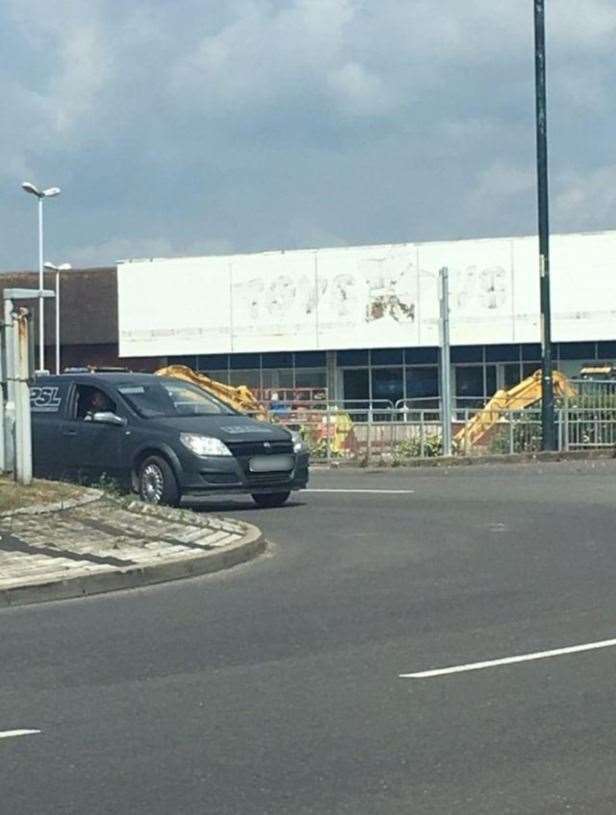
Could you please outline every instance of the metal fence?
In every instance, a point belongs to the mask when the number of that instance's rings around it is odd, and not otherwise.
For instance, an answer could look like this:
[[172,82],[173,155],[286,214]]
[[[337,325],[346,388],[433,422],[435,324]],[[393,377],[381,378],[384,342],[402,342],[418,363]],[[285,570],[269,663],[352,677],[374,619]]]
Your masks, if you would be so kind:
[[[402,400],[394,404],[385,400],[332,402],[278,403],[275,415],[277,421],[291,429],[300,432],[314,459],[324,461],[351,460],[367,464],[402,463],[408,459],[442,456],[442,430],[441,411],[434,399],[421,400]],[[541,410],[535,405],[526,409],[508,410],[487,409],[483,406],[459,409],[454,414],[452,426],[453,454],[459,456],[509,454],[535,452],[541,449]],[[577,396],[558,402],[555,414],[558,449],[562,451],[616,447],[616,381],[582,381],[573,381]]]

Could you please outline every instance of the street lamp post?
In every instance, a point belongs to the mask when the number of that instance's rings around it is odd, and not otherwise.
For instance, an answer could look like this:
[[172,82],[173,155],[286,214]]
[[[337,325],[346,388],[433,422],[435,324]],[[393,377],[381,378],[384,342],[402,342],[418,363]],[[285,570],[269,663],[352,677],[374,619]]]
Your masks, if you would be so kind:
[[53,197],[59,195],[61,191],[59,187],[53,187],[43,190],[39,190],[36,186],[29,182],[23,182],[21,186],[25,192],[35,195],[38,200],[38,238],[39,280],[39,370],[45,370],[44,347],[44,299],[42,295],[43,287],[43,199]]
[[71,270],[72,266],[68,263],[61,264],[58,266],[52,263],[46,262],[44,268],[55,272],[55,373],[58,374],[60,373],[60,309],[60,272]]
[[547,136],[546,89],[545,48],[545,25],[544,0],[533,0],[534,12],[535,46],[536,129],[537,153],[538,225],[539,238],[541,337],[542,361],[542,448],[549,451],[555,449],[554,404],[552,365],[549,235]]

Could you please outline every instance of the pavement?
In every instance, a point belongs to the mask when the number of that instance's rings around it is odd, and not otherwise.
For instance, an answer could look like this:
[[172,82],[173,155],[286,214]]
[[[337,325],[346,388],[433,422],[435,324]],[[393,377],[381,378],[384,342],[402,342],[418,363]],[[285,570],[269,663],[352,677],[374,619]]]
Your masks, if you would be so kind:
[[0,606],[25,604],[78,597],[126,588],[132,588],[216,571],[250,559],[264,551],[265,543],[260,531],[250,524],[211,516],[198,516],[188,511],[148,506],[136,500],[111,498],[96,490],[86,490],[80,498],[61,503],[37,506],[0,514]]

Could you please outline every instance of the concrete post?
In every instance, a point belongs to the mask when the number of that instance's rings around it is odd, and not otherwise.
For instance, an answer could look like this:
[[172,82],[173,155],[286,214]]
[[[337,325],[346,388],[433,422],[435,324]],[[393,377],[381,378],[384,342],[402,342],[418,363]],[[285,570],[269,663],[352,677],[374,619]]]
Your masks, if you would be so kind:
[[33,365],[29,334],[29,317],[27,309],[13,305],[15,300],[54,297],[54,292],[23,289],[5,289],[3,295],[4,302],[3,315],[4,326],[0,335],[1,350],[0,348],[2,391],[2,408],[0,415],[2,422],[0,429],[3,439],[1,465],[4,472],[12,472],[17,480],[26,486],[32,482],[32,455],[30,397],[29,386]]

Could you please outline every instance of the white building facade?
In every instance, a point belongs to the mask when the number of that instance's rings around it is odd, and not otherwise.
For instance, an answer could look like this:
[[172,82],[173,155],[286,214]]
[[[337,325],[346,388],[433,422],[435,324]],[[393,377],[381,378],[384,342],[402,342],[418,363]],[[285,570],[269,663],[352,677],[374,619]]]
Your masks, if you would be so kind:
[[[163,356],[231,384],[244,384],[260,389],[327,388],[330,400],[428,404],[438,398],[439,304],[437,286],[439,268],[449,268],[453,387],[458,407],[471,407],[491,396],[497,388],[512,386],[541,365],[537,237],[522,237],[274,252],[216,257],[140,260],[118,264],[119,347],[121,357]],[[552,328],[555,366],[573,376],[584,363],[601,360],[616,362],[616,231],[596,233],[553,235],[551,241]]]

